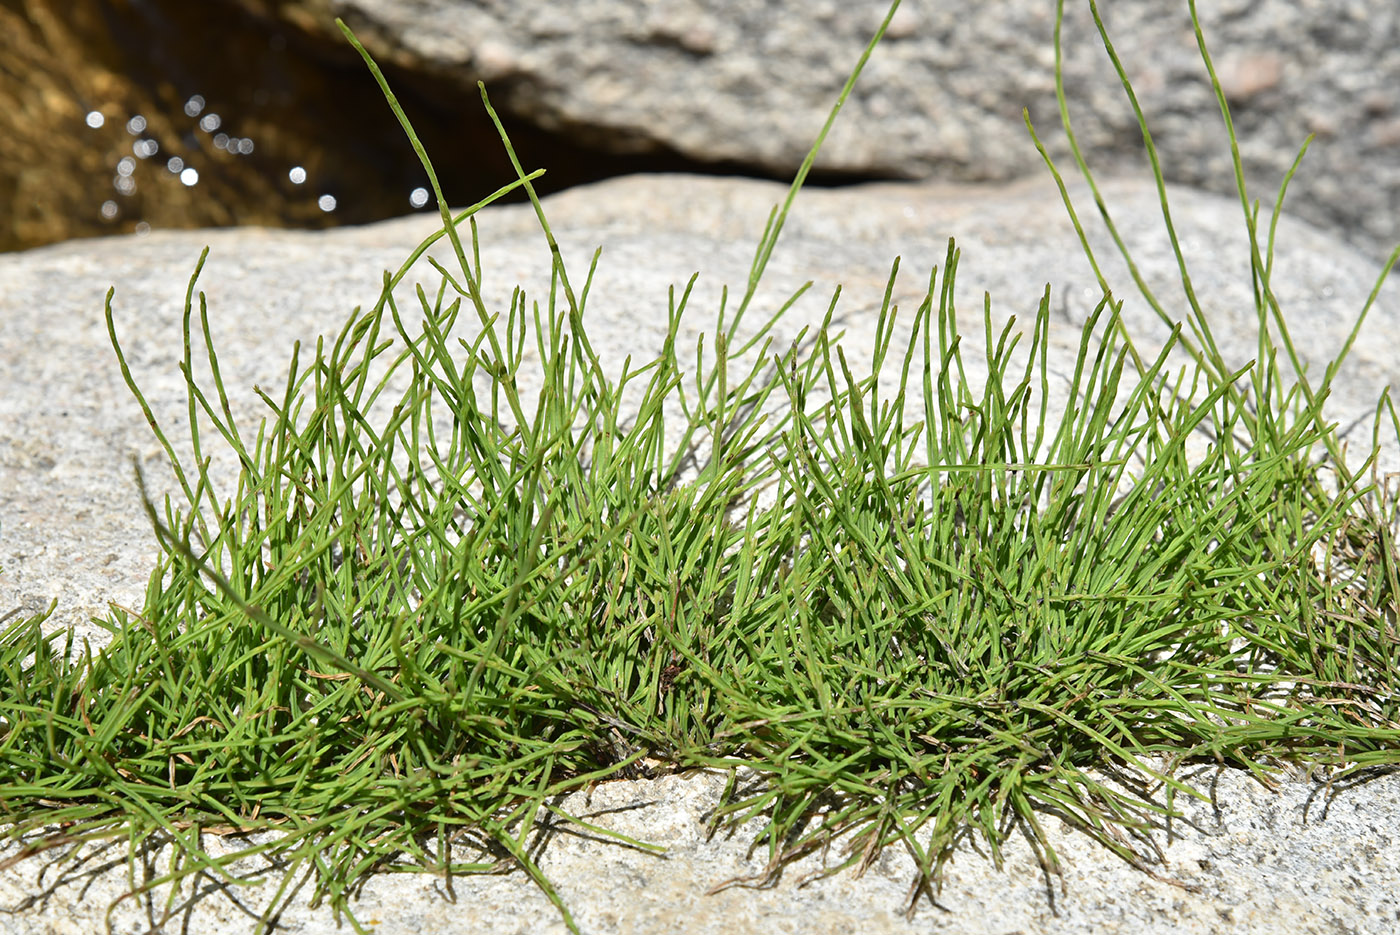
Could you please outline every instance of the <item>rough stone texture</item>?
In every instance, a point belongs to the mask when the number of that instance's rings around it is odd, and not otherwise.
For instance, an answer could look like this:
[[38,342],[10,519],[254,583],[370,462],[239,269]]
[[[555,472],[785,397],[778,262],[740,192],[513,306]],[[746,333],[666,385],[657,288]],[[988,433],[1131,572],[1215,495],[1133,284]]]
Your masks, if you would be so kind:
[[[1189,784],[1217,802],[1177,799],[1186,818],[1152,834],[1168,859],[1153,877],[1133,869],[1052,817],[1042,821],[1063,866],[1061,877],[1046,879],[1025,839],[1015,836],[1004,850],[1004,872],[997,872],[975,839],[958,847],[936,904],[923,899],[911,921],[903,916],[914,865],[905,852],[889,848],[860,879],[849,872],[802,882],[845,856],[840,845],[792,866],[773,887],[732,886],[712,894],[718,884],[763,873],[764,850],[748,853],[756,827],[706,840],[704,823],[724,787],[724,776],[706,773],[609,783],[565,798],[558,806],[600,826],[669,848],[664,857],[615,846],[557,824],[537,837],[541,863],[585,935],[620,933],[691,935],[838,933],[885,935],[932,931],[952,935],[1087,935],[1141,933],[1296,935],[1389,935],[1400,927],[1400,778],[1394,774],[1345,789],[1293,777],[1273,793],[1238,771],[1209,769],[1193,772]],[[568,931],[548,899],[518,871],[507,875],[442,878],[385,874],[370,881],[354,907],[358,920],[378,933],[561,935]],[[124,891],[125,863],[117,848],[94,849],[82,860],[41,869],[35,860],[0,874],[0,908],[39,898],[7,921],[7,932],[64,935],[101,931],[107,904]],[[281,878],[274,873],[274,884],[235,891],[207,877],[185,887],[163,927],[166,891],[121,905],[114,915],[114,935],[247,933]],[[280,919],[285,931],[313,935],[341,932],[328,910],[311,911],[303,894]],[[163,867],[158,854],[136,868],[137,880],[151,879]],[[265,868],[250,860],[238,870],[250,876]],[[482,859],[464,848],[462,859]],[[209,842],[216,855],[225,845]]]
[[[153,550],[130,473],[133,453],[159,491],[163,456],[121,381],[102,322],[102,295],[115,283],[115,327],[157,416],[179,437],[184,408],[179,319],[186,280],[204,243],[212,247],[201,281],[233,406],[245,419],[259,412],[251,386],[279,387],[292,341],[334,331],[352,304],[374,301],[383,268],[395,268],[432,225],[422,217],[327,232],[203,231],[73,242],[0,258],[0,608],[33,612],[58,599],[52,626],[69,625],[96,641],[100,631],[87,620],[113,601],[138,607]],[[1044,881],[1019,843],[1001,875],[971,849],[958,856],[939,909],[925,908],[911,927],[898,914],[908,874],[895,853],[858,881],[846,875],[799,890],[795,873],[775,890],[702,895],[714,882],[761,867],[743,859],[742,841],[701,844],[695,820],[714,800],[717,779],[700,777],[605,785],[592,807],[660,798],[664,804],[604,819],[675,848],[666,861],[560,834],[541,858],[588,932],[872,931],[1025,932],[1389,932],[1398,925],[1400,788],[1394,776],[1346,793],[1323,822],[1315,807],[1303,824],[1302,806],[1322,788],[1298,778],[1274,797],[1227,771],[1218,777],[1220,813],[1196,810],[1200,829],[1169,849],[1165,874],[1200,887],[1196,894],[1130,870],[1074,835],[1062,836],[1068,887],[1050,910]],[[1080,327],[1099,294],[1052,185],[958,187],[886,182],[862,188],[803,192],[751,314],[770,313],[801,282],[816,282],[780,331],[785,339],[824,313],[833,285],[844,282],[841,317],[854,367],[861,367],[893,256],[904,256],[895,301],[911,309],[952,234],[961,245],[960,306],[975,379],[982,290],[991,291],[995,318],[1030,320],[1047,282],[1052,283],[1052,380],[1071,367]],[[770,182],[645,175],[575,189],[547,200],[545,209],[578,278],[597,244],[606,247],[588,304],[592,341],[616,367],[627,352],[644,359],[660,348],[667,287],[700,270],[686,339],[711,328],[722,282],[742,286],[767,210],[784,192]],[[453,882],[454,905],[440,880],[396,876],[371,883],[359,911],[383,932],[558,932],[559,922],[542,895],[519,874]],[[1376,263],[1328,234],[1286,217],[1279,229],[1276,289],[1305,355],[1317,368],[1341,342],[1379,272]],[[1178,188],[1171,200],[1196,287],[1228,358],[1240,366],[1254,356],[1255,335],[1240,208],[1229,200]],[[5,932],[90,932],[126,877],[110,853],[52,890],[59,869],[31,860],[0,872],[0,908],[42,892],[48,896],[0,922]],[[1394,353],[1400,317],[1393,288],[1384,292],[1335,391],[1330,412],[1365,444],[1376,394],[1400,380]],[[501,308],[517,281],[543,299],[550,257],[528,208],[487,211],[480,222],[486,294]],[[1143,273],[1175,316],[1184,308],[1151,186],[1128,180],[1104,188]],[[162,930],[204,933],[247,931],[252,917],[217,895]],[[1111,282],[1125,286],[1125,319],[1146,350],[1158,348],[1166,330],[1134,295],[1122,269],[1108,263]],[[301,906],[282,918],[289,931],[330,931],[329,915]],[[154,930],[144,911],[131,904],[119,913],[120,933]]]
[[[542,0],[225,0],[278,13],[339,42],[331,20],[337,14],[361,31],[370,50],[447,83],[487,82],[499,106],[526,120],[624,153],[663,146],[700,160],[727,159],[788,174],[803,159],[855,60],[888,8],[887,0],[790,0],[762,3],[727,0],[600,0],[564,5]],[[1400,12],[1391,0],[1233,0],[1198,4],[1204,31],[1230,105],[1254,196],[1270,199],[1305,138],[1316,133],[1306,173],[1289,192],[1293,210],[1377,254],[1400,242]],[[1035,0],[989,3],[905,1],[830,136],[817,166],[854,173],[954,180],[1006,180],[1041,171],[1040,159],[1024,130],[1022,108],[1063,155],[1053,83],[1054,1]],[[1233,177],[1218,108],[1201,61],[1185,0],[1116,0],[1101,4],[1108,29],[1150,122],[1169,180],[1229,193]],[[1078,135],[1096,161],[1137,166],[1141,161],[1141,134],[1083,0],[1069,0],[1064,31],[1066,85]]]

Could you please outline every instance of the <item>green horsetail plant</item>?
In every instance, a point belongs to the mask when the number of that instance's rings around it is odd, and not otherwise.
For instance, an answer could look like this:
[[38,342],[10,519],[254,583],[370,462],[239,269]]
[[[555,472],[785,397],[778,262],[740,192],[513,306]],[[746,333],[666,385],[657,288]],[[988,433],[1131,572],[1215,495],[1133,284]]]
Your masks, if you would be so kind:
[[[261,919],[270,928],[303,881],[361,932],[350,899],[368,874],[406,870],[451,875],[520,867],[579,930],[529,844],[546,814],[633,848],[657,849],[563,811],[559,797],[603,779],[712,767],[731,777],[712,827],[758,821],[767,864],[758,882],[840,839],[846,848],[819,873],[866,867],[885,846],[905,847],[916,864],[907,910],[935,895],[956,842],[972,828],[999,864],[1008,834],[1023,828],[1048,873],[1060,866],[1039,817],[1051,811],[1139,868],[1161,858],[1147,832],[1195,790],[1177,770],[1201,759],[1248,769],[1266,783],[1284,761],[1351,771],[1400,762],[1395,497],[1347,467],[1323,402],[1350,340],[1316,386],[1307,381],[1271,285],[1277,205],[1266,245],[1234,151],[1260,323],[1259,358],[1232,371],[1216,347],[1179,250],[1148,126],[1093,3],[1089,6],[1140,120],[1190,309],[1178,323],[1133,268],[1071,129],[1056,40],[1057,93],[1074,157],[1147,299],[1173,330],[1161,348],[1135,345],[1067,194],[1065,200],[1105,294],[1084,325],[1061,421],[1048,419],[1049,288],[1024,329],[980,312],[987,380],[970,381],[955,287],[960,254],[953,242],[913,313],[894,306],[895,261],[876,323],[870,368],[857,373],[832,327],[838,292],[821,322],[782,347],[776,326],[802,292],[749,332],[739,329],[821,141],[896,9],[896,1],[852,74],[783,204],[771,213],[738,305],[719,308],[709,354],[680,346],[694,279],[669,301],[666,338],[656,358],[611,373],[588,339],[588,298],[597,262],[572,279],[534,188],[482,89],[519,180],[455,215],[448,211],[427,154],[374,62],[347,28],[429,175],[443,223],[333,337],[293,351],[286,381],[254,432],[234,419],[195,271],[186,290],[183,331],[190,448],[177,451],[126,365],[109,291],[105,315],[120,368],[170,461],[178,494],[146,502],[161,551],[140,610],[110,609],[107,646],[75,655],[72,634],[44,632],[45,615],[1,621],[0,816],[20,858],[116,838],[131,855],[173,844],[172,864],[129,894],[149,893],[205,874],[241,886],[235,862],[262,855],[284,874]],[[484,292],[476,213],[516,188],[530,197],[552,260],[544,305],[517,289],[506,308],[491,307]],[[410,270],[445,236],[456,268],[429,257],[439,285],[399,295]],[[246,835],[247,848],[215,855],[202,842],[206,833]],[[215,450],[237,464],[231,490],[215,476]],[[1400,420],[1383,394],[1374,436]],[[1270,328],[1279,332],[1295,378],[1281,372]],[[1202,430],[1218,441],[1201,454],[1187,445]],[[1192,3],[1202,57],[1219,92]],[[896,368],[892,396],[878,378]]]

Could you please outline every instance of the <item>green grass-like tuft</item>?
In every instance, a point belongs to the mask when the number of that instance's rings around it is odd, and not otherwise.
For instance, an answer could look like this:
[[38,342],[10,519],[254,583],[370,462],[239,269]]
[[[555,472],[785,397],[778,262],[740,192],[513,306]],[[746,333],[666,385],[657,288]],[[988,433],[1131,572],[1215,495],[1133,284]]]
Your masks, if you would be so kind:
[[[817,147],[769,220],[742,300],[718,316],[708,360],[677,345],[690,289],[671,302],[668,337],[658,358],[611,377],[586,338],[587,283],[575,290],[526,172],[519,173],[553,253],[552,288],[543,309],[518,292],[505,311],[484,304],[474,214],[505,190],[445,222],[333,339],[292,360],[285,388],[253,437],[235,425],[193,275],[184,306],[191,451],[181,455],[153,420],[183,495],[149,511],[163,551],[139,615],[112,608],[109,646],[79,657],[37,618],[11,621],[0,636],[6,724],[0,739],[0,814],[24,856],[104,838],[174,842],[178,860],[146,890],[259,853],[282,860],[288,882],[309,869],[318,895],[346,914],[355,883],[376,870],[483,873],[497,864],[454,864],[446,839],[469,832],[524,869],[575,924],[525,847],[536,820],[563,793],[605,778],[700,767],[755,769],[765,783],[742,791],[732,779],[715,824],[762,818],[770,879],[799,856],[844,837],[847,866],[866,866],[885,845],[906,846],[918,866],[908,909],[935,891],[958,836],[980,831],[995,859],[1013,827],[1027,829],[1048,872],[1058,867],[1037,816],[1052,811],[1139,867],[1153,856],[1144,828],[1171,810],[1181,764],[1207,758],[1269,776],[1284,761],[1351,770],[1400,762],[1395,502],[1347,465],[1321,406],[1345,349],[1317,386],[1279,370],[1271,324],[1296,375],[1304,373],[1270,287],[1274,226],[1261,249],[1257,213],[1237,176],[1252,244],[1261,357],[1236,373],[1225,366],[1181,264],[1192,313],[1164,347],[1144,356],[1124,329],[1109,289],[1085,326],[1062,423],[1046,424],[1049,289],[1026,333],[983,322],[989,377],[980,389],[966,379],[954,300],[958,250],[931,277],[905,346],[895,346],[892,274],[879,319],[871,373],[854,374],[826,321],[786,350],[772,346],[777,316],[747,335],[738,328]],[[394,289],[431,244],[447,235],[457,262],[433,297],[418,289],[405,307]],[[229,857],[208,854],[201,831],[275,831]],[[241,467],[233,494],[214,489],[206,445],[229,449]],[[430,163],[375,65],[349,30],[434,181]],[[108,293],[107,326],[132,393],[152,416],[123,359]],[[206,340],[208,379],[195,379],[195,324]],[[898,393],[881,397],[878,374],[898,367]],[[1094,182],[1074,139],[1061,84],[1064,125],[1085,178]],[[1103,770],[1125,767],[1143,784],[1107,783]],[[1187,440],[1205,430],[1216,443],[1189,458]],[[1189,373],[1167,367],[1174,349],[1195,358]]]

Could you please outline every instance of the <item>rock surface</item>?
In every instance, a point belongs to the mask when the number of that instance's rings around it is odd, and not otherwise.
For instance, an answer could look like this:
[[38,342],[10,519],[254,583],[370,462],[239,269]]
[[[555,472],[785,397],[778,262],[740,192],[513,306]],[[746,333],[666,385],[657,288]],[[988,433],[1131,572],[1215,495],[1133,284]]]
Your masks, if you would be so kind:
[[[382,268],[395,268],[433,225],[422,217],[318,233],[257,230],[174,232],[67,243],[0,259],[0,612],[35,612],[57,598],[53,624],[98,640],[90,619],[112,601],[138,607],[153,551],[130,471],[133,454],[160,490],[163,456],[121,381],[102,321],[103,294],[114,283],[117,334],[158,418],[178,434],[183,418],[180,319],[185,284],[204,243],[212,249],[199,286],[208,294],[212,331],[235,409],[245,420],[259,411],[251,386],[279,387],[293,342],[336,331],[351,305],[374,301]],[[1199,888],[1194,891],[1131,870],[1076,836],[1054,832],[1067,867],[1067,890],[1054,889],[1054,911],[1028,850],[1018,843],[1001,874],[970,846],[956,860],[939,908],[925,906],[911,926],[899,916],[909,869],[895,852],[859,881],[846,874],[798,889],[799,868],[774,889],[703,895],[714,883],[761,867],[743,854],[744,840],[701,842],[696,820],[713,802],[718,780],[710,775],[606,784],[588,808],[659,802],[599,819],[674,847],[666,861],[562,834],[545,849],[544,864],[587,932],[871,931],[1126,932],[1392,932],[1400,922],[1400,786],[1393,775],[1348,791],[1324,810],[1325,786],[1295,777],[1274,796],[1229,770],[1197,777],[1216,788],[1219,810],[1192,805],[1199,830],[1183,829],[1161,874]],[[1052,375],[1071,367],[1081,324],[1100,296],[1052,184],[972,187],[895,183],[802,193],[751,315],[770,313],[802,282],[816,282],[782,327],[787,336],[823,314],[835,283],[845,284],[840,313],[856,368],[865,355],[893,256],[904,257],[895,300],[911,309],[954,234],[963,252],[958,291],[968,346],[978,345],[982,290],[992,293],[994,318],[1028,320],[1051,282]],[[642,175],[575,189],[547,200],[545,210],[577,277],[596,246],[605,248],[589,301],[590,335],[615,366],[627,352],[645,359],[660,347],[667,287],[700,271],[687,337],[711,328],[721,283],[742,286],[768,207],[783,197],[782,186],[746,180]],[[381,932],[559,932],[554,910],[523,874],[452,881],[397,876],[372,882],[358,911]],[[1341,343],[1379,272],[1376,263],[1330,235],[1286,217],[1279,227],[1276,290],[1305,353],[1317,368]],[[1229,360],[1242,365],[1255,355],[1252,303],[1238,202],[1177,188],[1171,199],[1197,291]],[[18,908],[1,927],[20,934],[92,930],[126,877],[110,851],[69,872],[31,860],[0,872],[0,908]],[[1376,395],[1400,379],[1392,348],[1400,334],[1400,313],[1393,287],[1384,292],[1335,391],[1330,412],[1365,443]],[[505,206],[481,217],[482,257],[487,295],[502,306],[515,282],[544,297],[550,257],[528,208]],[[1124,180],[1103,189],[1143,272],[1174,316],[1184,307],[1150,185]],[[117,931],[249,931],[263,891],[230,900],[209,892],[160,930],[154,925],[164,904],[123,904]],[[1116,263],[1107,265],[1110,282],[1124,286],[1126,324],[1147,349],[1166,335]],[[288,931],[331,931],[330,914],[298,905],[281,919]]]
[[[1187,819],[1153,835],[1169,859],[1155,878],[1130,867],[1051,817],[1043,824],[1064,865],[1062,877],[1047,881],[1024,838],[1013,838],[1005,848],[1004,872],[997,872],[984,852],[966,841],[957,850],[935,906],[923,900],[911,921],[903,916],[914,865],[906,853],[889,848],[860,879],[847,872],[803,884],[801,879],[840,859],[840,847],[792,866],[772,889],[735,886],[710,894],[717,884],[762,873],[764,852],[747,853],[754,829],[706,840],[703,825],[724,786],[724,776],[706,773],[610,783],[566,798],[559,806],[597,825],[668,847],[665,858],[622,848],[556,826],[546,832],[540,862],[585,935],[628,933],[691,935],[841,933],[887,935],[932,931],[954,935],[1001,933],[1031,935],[1132,935],[1169,932],[1181,935],[1332,935],[1391,935],[1400,923],[1400,776],[1393,775],[1343,789],[1293,778],[1271,793],[1238,771],[1209,769],[1192,774],[1190,784],[1219,803],[1177,800]],[[517,872],[508,875],[442,878],[394,874],[372,878],[353,908],[359,921],[375,933],[562,935],[568,930],[539,889]],[[49,867],[41,882],[35,860],[0,873],[0,908],[41,897],[5,922],[16,935],[102,932],[107,904],[124,892],[125,864],[114,847],[70,865]],[[198,880],[199,898],[191,899],[190,883],[167,915],[164,893],[123,904],[114,915],[114,935],[231,935],[249,932],[281,877],[273,871],[274,883],[231,893],[216,880]],[[281,931],[318,935],[341,933],[328,909],[310,910],[303,895],[280,917]],[[162,855],[152,855],[136,879],[153,879]],[[251,875],[266,869],[251,861],[239,871]]]
[[[699,160],[730,160],[786,174],[800,165],[856,58],[888,9],[888,0],[809,0],[763,3],[722,0],[598,0],[561,6],[548,0],[280,0],[273,8],[338,42],[332,21],[337,14],[362,32],[370,50],[450,85],[486,81],[500,105],[518,117],[625,153],[664,146]],[[1266,184],[1256,195],[1270,199],[1306,136],[1318,134],[1306,163],[1313,168],[1291,188],[1292,209],[1374,252],[1387,251],[1400,240],[1400,12],[1391,0],[1352,0],[1346,3],[1231,0],[1197,6],[1233,115],[1248,176]],[[852,95],[816,165],[843,172],[963,181],[1006,180],[1040,172],[1041,162],[1026,133],[1021,110],[1027,108],[1042,138],[1061,135],[1053,82],[1054,2],[937,3],[906,0]],[[1108,30],[1146,112],[1169,180],[1229,194],[1233,176],[1223,128],[1184,1],[1119,0],[1100,4]],[[1064,30],[1066,85],[1078,135],[1099,164],[1141,165],[1141,134],[1083,0],[1070,0]],[[257,8],[255,0],[225,0]]]

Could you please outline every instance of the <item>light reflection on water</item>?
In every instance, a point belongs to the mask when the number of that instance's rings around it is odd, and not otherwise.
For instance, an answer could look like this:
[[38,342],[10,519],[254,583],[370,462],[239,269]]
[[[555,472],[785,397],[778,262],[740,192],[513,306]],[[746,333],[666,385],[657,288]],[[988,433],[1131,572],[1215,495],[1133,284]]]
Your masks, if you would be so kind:
[[[160,151],[158,140],[141,136],[148,128],[148,120],[143,114],[133,114],[126,120],[125,127],[129,134],[140,137],[132,145],[132,153],[140,160],[149,159]],[[222,126],[222,119],[218,113],[203,113],[207,103],[203,95],[193,94],[184,102],[183,113],[190,118],[198,118],[197,128],[207,134],[213,134]],[[131,156],[123,156],[117,161],[112,185],[119,195],[130,197],[138,191],[136,175],[138,164]],[[164,169],[186,187],[193,187],[199,183],[199,170],[189,162],[198,157],[192,154],[172,155],[165,161]],[[222,131],[210,139],[215,147],[235,155],[252,155],[256,145],[251,138],[232,137]],[[117,221],[121,215],[121,202],[108,198],[100,206],[99,213],[106,221]],[[105,125],[106,118],[100,108],[86,113],[84,120],[88,128],[99,129]],[[136,226],[138,232],[147,232],[151,228],[147,222],[141,221]],[[185,134],[185,140],[190,140],[193,134]],[[325,211],[334,210],[330,208],[321,207]]]
[[[181,136],[190,151],[169,155],[161,166],[186,187],[196,187],[200,179],[198,150],[204,141],[193,131],[198,130],[214,148],[236,156],[250,156],[256,151],[254,138],[231,135],[223,130],[224,120],[217,112],[206,112],[208,102],[202,94],[193,94],[184,102],[183,113],[195,123]],[[143,114],[133,114],[124,122],[127,132],[139,138],[131,144],[133,156],[123,156],[115,163],[112,187],[121,197],[132,197],[138,190],[139,160],[147,160],[161,152],[161,144],[158,140],[140,135],[147,131],[149,122]],[[99,214],[105,221],[116,222],[123,216],[121,199],[107,198],[99,206]],[[416,210],[426,208],[431,195],[425,187],[417,186],[406,195],[409,207]],[[298,187],[314,180],[303,165],[293,165],[286,170],[287,178]],[[101,109],[91,109],[83,116],[86,126],[95,130],[103,128],[108,120]],[[336,196],[326,191],[315,200],[322,213],[332,214],[339,206]],[[148,232],[151,226],[143,220],[136,225],[138,233]],[[118,106],[110,103],[105,107],[109,113]]]

